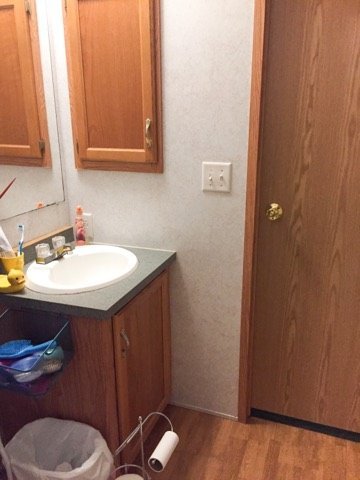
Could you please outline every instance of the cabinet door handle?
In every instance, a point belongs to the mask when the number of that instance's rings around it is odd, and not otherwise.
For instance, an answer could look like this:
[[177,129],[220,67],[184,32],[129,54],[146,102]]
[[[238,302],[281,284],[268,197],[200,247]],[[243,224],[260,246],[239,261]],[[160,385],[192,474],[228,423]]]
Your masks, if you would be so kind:
[[122,339],[124,340],[125,344],[125,348],[122,348],[122,355],[125,359],[126,357],[127,351],[129,350],[130,346],[130,341],[125,330],[126,329],[122,329],[120,334]]
[[146,148],[151,149],[152,147],[153,142],[152,138],[151,127],[152,123],[151,119],[147,118],[146,120],[145,127],[145,140]]

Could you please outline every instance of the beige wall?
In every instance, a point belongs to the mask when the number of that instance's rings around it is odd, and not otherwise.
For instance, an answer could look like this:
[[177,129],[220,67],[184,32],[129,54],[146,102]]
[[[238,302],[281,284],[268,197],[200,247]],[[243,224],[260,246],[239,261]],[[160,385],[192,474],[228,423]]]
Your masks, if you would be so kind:
[[[245,193],[253,8],[253,0],[162,0],[162,28],[165,171],[163,175],[110,172],[75,171],[73,160],[66,74],[60,59],[58,69],[58,82],[61,146],[64,157],[68,200],[72,218],[76,204],[83,204],[85,210],[94,213],[95,240],[175,250],[179,253],[171,274],[171,299],[173,354],[173,402],[230,416],[237,416],[237,397],[241,288]],[[233,162],[233,185],[231,194],[202,193],[201,188],[201,164],[204,160]],[[57,35],[55,49],[62,59],[61,38]],[[54,18],[58,13],[55,1],[51,6]]]
[[[173,400],[178,403],[233,416],[237,415],[238,360],[246,167],[253,12],[253,0],[162,0],[162,26],[165,174],[159,175],[113,172],[75,171],[69,141],[66,163],[68,197],[72,213],[79,202],[94,215],[96,240],[176,250],[179,255],[172,271],[171,296],[173,346]],[[233,163],[233,186],[231,194],[202,193],[201,188],[201,161],[229,161]],[[63,139],[71,139],[68,113],[64,111],[62,117]]]

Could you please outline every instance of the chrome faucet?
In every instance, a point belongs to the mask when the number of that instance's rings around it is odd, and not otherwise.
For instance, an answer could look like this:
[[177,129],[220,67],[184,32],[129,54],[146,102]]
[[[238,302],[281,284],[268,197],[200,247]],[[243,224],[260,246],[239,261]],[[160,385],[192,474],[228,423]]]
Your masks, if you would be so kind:
[[37,254],[35,260],[37,264],[47,264],[55,260],[59,260],[63,258],[66,254],[71,254],[74,249],[74,245],[70,244],[65,244],[60,247],[56,249],[50,250],[49,245],[47,244],[41,244],[35,246]]

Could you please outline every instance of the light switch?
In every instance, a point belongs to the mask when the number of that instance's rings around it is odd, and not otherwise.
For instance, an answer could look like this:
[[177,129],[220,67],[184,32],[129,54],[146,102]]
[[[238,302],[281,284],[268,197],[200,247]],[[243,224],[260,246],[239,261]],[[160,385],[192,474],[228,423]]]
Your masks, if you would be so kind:
[[227,162],[202,162],[202,191],[226,192],[230,192],[231,188],[231,170],[232,164]]

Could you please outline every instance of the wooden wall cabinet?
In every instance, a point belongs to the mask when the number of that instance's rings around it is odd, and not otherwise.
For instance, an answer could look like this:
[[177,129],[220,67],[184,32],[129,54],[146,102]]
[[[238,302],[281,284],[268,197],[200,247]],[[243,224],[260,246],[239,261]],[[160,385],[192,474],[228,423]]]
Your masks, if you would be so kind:
[[[170,334],[169,311],[168,272],[164,271],[115,316],[110,320],[103,320],[73,317],[71,321],[71,328],[74,346],[74,358],[50,391],[43,397],[33,398],[17,394],[4,390],[0,390],[0,432],[5,443],[25,424],[35,419],[47,416],[74,420],[86,423],[98,429],[106,440],[113,453],[121,442],[137,424],[138,415],[146,416],[152,410],[163,410],[169,401],[170,393]],[[124,453],[124,459],[131,462],[137,454],[136,441]],[[152,424],[148,423],[146,434],[150,431]]]
[[64,0],[64,13],[70,86],[71,110],[77,168],[150,172],[158,173],[163,171],[161,131],[161,92],[159,0]]
[[40,53],[36,19],[35,0],[0,0],[0,56],[1,60],[0,77],[0,164],[31,166],[50,166],[51,160],[41,68]]

